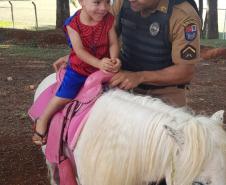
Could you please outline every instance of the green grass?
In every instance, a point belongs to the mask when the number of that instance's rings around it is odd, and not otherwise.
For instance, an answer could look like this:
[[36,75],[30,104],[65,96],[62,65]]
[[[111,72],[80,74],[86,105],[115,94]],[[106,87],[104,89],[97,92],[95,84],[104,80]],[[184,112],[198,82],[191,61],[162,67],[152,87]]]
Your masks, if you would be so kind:
[[[59,48],[59,46],[55,48],[46,48],[38,47],[34,44],[26,45],[14,45],[0,44],[0,56],[11,57],[15,58],[43,60],[48,60],[52,61],[62,56],[69,54],[69,49],[67,48],[62,48],[64,47]],[[214,39],[202,39],[201,42],[202,46],[203,45],[214,47],[226,47],[226,40]]]
[[[34,31],[39,30],[44,30],[55,29],[55,25],[44,25],[46,26],[41,25],[41,26],[39,25],[37,29],[35,26],[36,25],[32,25],[28,23],[18,22],[14,22],[14,28],[17,29],[25,29]],[[13,22],[9,21],[0,21],[0,28],[13,28]]]
[[13,23],[8,21],[0,21],[0,27],[2,28],[6,28],[13,27]]
[[201,42],[202,45],[214,47],[226,47],[226,40],[216,39],[202,39]]
[[0,44],[0,55],[3,56],[11,57],[16,58],[32,59],[43,60],[55,60],[60,57],[65,55],[69,54],[69,49],[63,48],[45,48],[37,47],[26,45],[6,45]]
[[219,39],[202,39],[201,42],[202,45],[214,47],[226,47],[226,40],[223,40],[224,38],[223,32],[219,32]]

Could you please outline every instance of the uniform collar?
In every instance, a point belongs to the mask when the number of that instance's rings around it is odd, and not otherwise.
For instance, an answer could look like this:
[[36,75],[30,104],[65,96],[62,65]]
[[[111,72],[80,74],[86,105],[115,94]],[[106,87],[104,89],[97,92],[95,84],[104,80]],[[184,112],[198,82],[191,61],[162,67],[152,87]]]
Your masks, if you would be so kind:
[[167,13],[168,5],[169,4],[169,0],[160,0],[155,10],[154,10],[150,13],[153,13],[157,11],[164,12],[162,13]]
[[169,0],[160,0],[157,6],[154,10],[148,10],[148,9],[143,12],[141,12],[141,16],[146,17],[147,17],[156,12],[157,11],[158,11],[162,12],[166,14],[168,9]]

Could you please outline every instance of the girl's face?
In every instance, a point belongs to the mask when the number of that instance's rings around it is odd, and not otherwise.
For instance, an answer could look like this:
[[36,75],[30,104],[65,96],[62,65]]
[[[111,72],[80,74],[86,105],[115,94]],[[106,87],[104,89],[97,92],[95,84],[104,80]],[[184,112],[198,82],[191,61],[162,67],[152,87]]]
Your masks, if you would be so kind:
[[97,22],[101,21],[108,12],[110,8],[110,0],[81,0],[81,3],[82,9],[87,16],[90,20],[91,21]]

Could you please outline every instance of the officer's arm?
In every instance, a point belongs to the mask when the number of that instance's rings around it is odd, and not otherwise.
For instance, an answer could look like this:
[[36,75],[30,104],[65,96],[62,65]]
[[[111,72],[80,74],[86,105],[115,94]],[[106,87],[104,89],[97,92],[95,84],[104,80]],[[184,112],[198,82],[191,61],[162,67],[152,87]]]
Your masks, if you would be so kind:
[[113,77],[110,81],[110,85],[113,87],[118,86],[119,88],[127,90],[130,89],[137,87],[138,85],[143,83],[148,84],[159,86],[168,85],[173,85],[184,84],[188,83],[192,79],[194,72],[194,64],[178,64],[161,70],[155,71],[144,71],[138,72],[122,71],[113,76]]
[[185,84],[190,82],[193,77],[195,69],[195,65],[193,64],[178,64],[161,70],[155,71],[149,71],[137,72],[137,76],[139,77],[139,84],[142,83],[156,85],[172,85]]

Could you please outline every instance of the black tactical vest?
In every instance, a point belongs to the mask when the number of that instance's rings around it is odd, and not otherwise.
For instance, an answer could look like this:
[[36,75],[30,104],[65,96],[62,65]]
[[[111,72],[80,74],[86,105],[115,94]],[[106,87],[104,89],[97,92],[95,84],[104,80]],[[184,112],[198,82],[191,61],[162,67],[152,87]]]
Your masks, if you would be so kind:
[[[120,57],[122,61],[122,69],[132,71],[139,71],[158,70],[173,65],[172,61],[171,50],[171,44],[169,40],[169,19],[171,15],[172,11],[174,5],[186,1],[186,0],[169,0],[169,4],[168,6],[167,13],[162,12],[157,10],[148,17],[141,17],[139,12],[135,12],[131,10],[128,0],[124,0],[123,5],[119,14],[118,30],[121,34],[122,41],[123,45],[120,53]],[[192,4],[193,0],[187,0],[197,11],[196,3]]]

